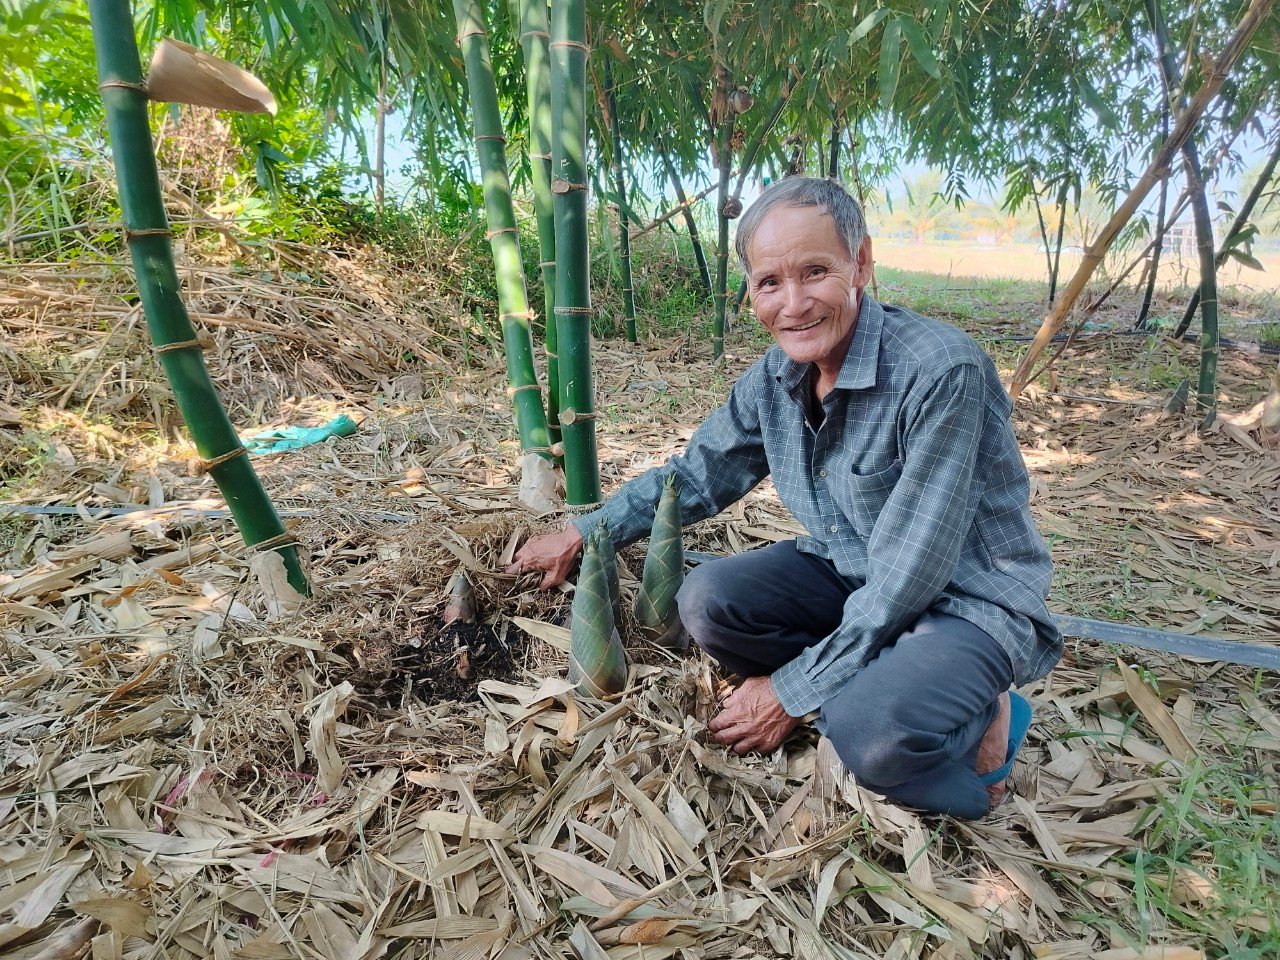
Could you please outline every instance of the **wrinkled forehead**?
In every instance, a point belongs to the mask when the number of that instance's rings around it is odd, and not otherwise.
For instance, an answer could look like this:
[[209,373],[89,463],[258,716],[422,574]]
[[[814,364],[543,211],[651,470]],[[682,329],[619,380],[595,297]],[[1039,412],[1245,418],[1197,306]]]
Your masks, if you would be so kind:
[[852,252],[847,250],[833,217],[825,205],[781,205],[767,211],[759,222],[748,243],[748,253],[751,258],[809,254],[823,252],[841,259],[853,259]]

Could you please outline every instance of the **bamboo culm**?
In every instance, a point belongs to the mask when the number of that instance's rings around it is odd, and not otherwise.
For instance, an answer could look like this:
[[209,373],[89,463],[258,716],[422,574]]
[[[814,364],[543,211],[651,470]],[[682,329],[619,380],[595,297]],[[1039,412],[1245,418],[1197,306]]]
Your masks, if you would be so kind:
[[705,253],[698,232],[695,218],[678,175],[666,151],[662,150],[660,155],[666,174],[674,189],[679,207],[685,221],[694,251],[695,258],[708,300],[713,296],[712,282]]
[[620,122],[610,60],[606,57],[604,64],[605,93],[612,146],[612,166],[616,195],[624,306],[625,327],[628,341],[637,343],[636,314],[628,219],[626,213],[628,200]]
[[586,141],[586,32],[584,0],[552,0],[551,17],[552,179],[557,269],[555,311],[558,334],[560,389],[560,420],[564,455],[567,502],[572,506],[590,506],[600,501],[590,343],[592,317],[588,247],[587,186],[585,163]]
[[212,383],[180,292],[154,150],[145,89],[129,0],[89,0],[89,13],[126,237],[146,321],[181,414],[247,545],[273,543],[284,563],[290,585],[303,594],[310,592],[299,556],[247,456]]
[[[1152,243],[1150,259],[1143,296],[1135,323],[1135,329],[1145,329],[1158,280],[1158,275],[1163,249],[1163,238],[1168,198],[1168,177],[1161,179],[1156,221]],[[1170,112],[1169,93],[1166,87],[1162,104],[1161,123],[1162,138],[1167,138],[1169,133]],[[1162,68],[1157,68],[1163,84],[1164,72]]]
[[506,162],[505,142],[482,10],[478,0],[453,0],[459,40],[463,56],[474,121],[475,144],[483,179],[483,192],[490,247],[493,257],[508,380],[521,448],[550,457],[550,441],[547,418],[534,365],[530,312]]
[[[1201,352],[1197,402],[1200,409],[1211,412],[1216,410],[1216,377],[1219,347],[1218,303],[1212,223],[1205,186],[1204,177],[1193,130],[1181,145],[1187,183],[1191,198],[1200,270]],[[1176,65],[1173,52],[1170,47],[1160,0],[1146,0],[1146,11],[1157,45],[1157,61],[1164,76],[1164,90],[1173,91],[1176,81]],[[1179,108],[1185,108],[1185,103],[1180,101]]]
[[558,360],[558,332],[554,309],[556,280],[555,229],[551,188],[552,172],[549,20],[546,0],[516,0],[519,7],[519,32],[525,59],[532,189],[539,244],[544,302],[545,346],[547,357],[547,416],[549,432],[553,445],[562,441],[559,423],[560,383]]
[[728,214],[728,206],[730,199],[730,155],[733,126],[733,118],[731,113],[717,127],[716,157],[719,170],[717,216],[718,227],[716,272],[713,297],[715,302],[715,309],[712,336],[712,357],[716,362],[723,356],[728,294],[728,271],[730,218]]
[[[1221,248],[1215,256],[1215,263],[1218,268],[1222,267],[1229,256],[1235,239],[1247,225],[1252,212],[1273,176],[1280,157],[1280,137],[1275,146],[1258,178],[1225,234]],[[1183,336],[1188,328],[1200,301],[1201,294],[1198,289],[1193,294],[1188,303],[1181,321],[1174,334],[1175,338]]]

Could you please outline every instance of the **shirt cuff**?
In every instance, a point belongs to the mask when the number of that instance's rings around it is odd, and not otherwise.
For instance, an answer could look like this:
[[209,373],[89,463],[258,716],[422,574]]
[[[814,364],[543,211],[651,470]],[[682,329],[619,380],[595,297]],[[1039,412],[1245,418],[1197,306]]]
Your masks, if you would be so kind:
[[793,718],[800,718],[821,706],[824,699],[804,674],[804,665],[798,660],[793,660],[777,670],[771,675],[770,680],[773,691],[785,711]]

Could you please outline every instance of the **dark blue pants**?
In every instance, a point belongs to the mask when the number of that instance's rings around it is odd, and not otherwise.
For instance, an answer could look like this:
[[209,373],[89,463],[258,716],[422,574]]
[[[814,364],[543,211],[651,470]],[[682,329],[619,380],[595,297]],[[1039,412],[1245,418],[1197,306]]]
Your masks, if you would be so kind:
[[[890,643],[821,708],[817,725],[860,784],[905,805],[973,820],[988,813],[989,798],[975,771],[978,746],[997,712],[997,698],[1012,684],[1012,667],[1007,654],[992,637],[965,619],[928,612]],[[744,676],[769,674],[833,632],[842,620],[844,602],[859,583],[840,576],[830,561],[798,551],[793,540],[698,565],[688,575],[678,598],[681,618],[691,637],[726,670]]]

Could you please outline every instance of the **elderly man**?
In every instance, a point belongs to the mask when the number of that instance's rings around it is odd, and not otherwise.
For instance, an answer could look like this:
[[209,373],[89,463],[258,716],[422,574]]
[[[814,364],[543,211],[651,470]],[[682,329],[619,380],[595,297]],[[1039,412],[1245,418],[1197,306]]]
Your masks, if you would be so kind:
[[771,474],[779,496],[809,535],[702,565],[692,570],[679,597],[681,618],[692,638],[727,670],[744,678],[709,725],[715,739],[738,752],[774,750],[810,712],[859,783],[907,805],[966,818],[980,818],[1001,800],[1013,759],[1030,722],[1030,706],[1008,688],[1045,676],[1061,655],[1061,640],[1045,607],[1051,560],[1028,510],[1029,481],[1009,420],[1011,407],[991,360],[960,330],[878,302],[866,292],[873,256],[861,209],[842,187],[830,180],[792,177],[770,186],[741,219],[736,242],[756,315],[777,342],[735,384],[726,403],[701,423],[683,454],[623,485],[600,509],[576,519],[565,531],[532,539],[516,556],[512,570],[542,570],[544,588],[566,578],[580,550],[583,535],[604,518],[619,545],[647,534],[664,477],[676,473],[686,524],[714,516]]

